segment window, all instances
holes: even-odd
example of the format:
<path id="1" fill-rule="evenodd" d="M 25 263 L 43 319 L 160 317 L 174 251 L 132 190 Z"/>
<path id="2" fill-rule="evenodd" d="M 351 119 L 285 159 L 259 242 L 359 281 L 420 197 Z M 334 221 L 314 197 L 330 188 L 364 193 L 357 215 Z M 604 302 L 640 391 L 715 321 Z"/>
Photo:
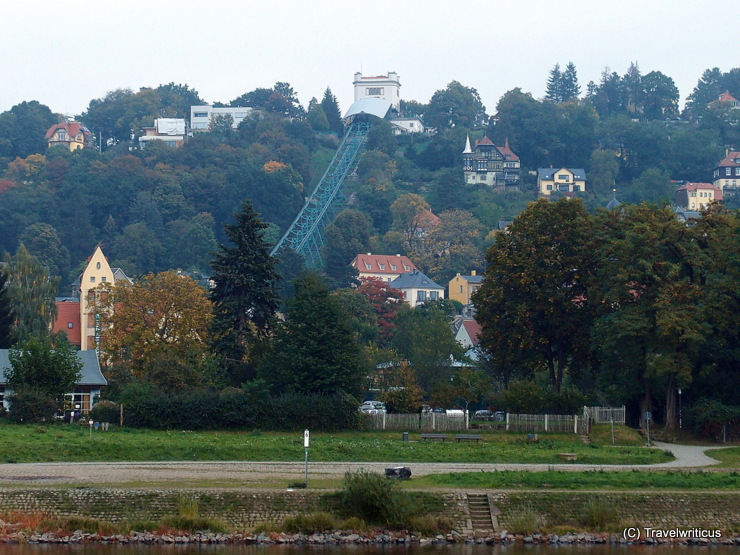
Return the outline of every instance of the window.
<path id="1" fill-rule="evenodd" d="M 107 282 L 107 278 L 106 276 L 102 276 L 101 278 L 101 282 L 103 283 Z"/>
<path id="2" fill-rule="evenodd" d="M 565 174 L 559 174 L 557 177 L 559 181 L 563 181 L 568 182 L 569 180 L 569 175 Z"/>
<path id="3" fill-rule="evenodd" d="M 365 265 L 367 270 L 371 270 L 372 268 L 372 266 L 366 262 L 365 261 Z"/>
<path id="4" fill-rule="evenodd" d="M 90 283 L 95 283 L 96 279 L 95 276 L 91 276 L 90 279 Z"/>
<path id="5" fill-rule="evenodd" d="M 58 140 L 61 141 L 66 141 L 67 139 L 67 135 L 65 131 L 60 130 L 58 133 Z"/>
<path id="6" fill-rule="evenodd" d="M 410 266 L 409 266 L 405 264 L 404 265 L 404 270 L 407 272 L 411 271 Z"/>
<path id="7" fill-rule="evenodd" d="M 574 185 L 573 187 L 573 191 L 578 192 L 581 190 L 579 185 Z"/>
<path id="8" fill-rule="evenodd" d="M 437 291 L 431 291 L 430 294 L 430 300 L 438 300 L 439 296 L 439 292 Z"/>
<path id="9" fill-rule="evenodd" d="M 73 322 L 68 322 L 68 326 L 67 324 L 68 329 L 73 329 L 74 325 L 73 327 Z"/>
<path id="10" fill-rule="evenodd" d="M 693 191 L 691 193 L 690 191 L 690 196 L 692 197 L 696 197 L 696 193 L 697 192 Z"/>
<path id="11" fill-rule="evenodd" d="M 368 87 L 370 88 L 366 88 L 366 95 L 372 96 L 376 95 L 380 95 L 380 96 L 384 95 L 384 88 L 382 87 Z"/>
<path id="12" fill-rule="evenodd" d="M 87 327 L 90 328 L 95 327 L 95 314 L 90 312 L 87 316 Z"/>
<path id="13" fill-rule="evenodd" d="M 426 291 L 420 290 L 421 291 L 417 291 L 417 301 L 425 301 L 426 299 Z"/>
<path id="14" fill-rule="evenodd" d="M 548 191 L 552 191 L 553 190 L 553 186 L 552 184 L 548 184 L 546 187 L 547 192 Z"/>
<path id="15" fill-rule="evenodd" d="M 396 266 L 391 264 L 390 267 L 392 271 L 396 271 L 397 267 Z"/>
<path id="16" fill-rule="evenodd" d="M 95 344 L 95 337 L 92 335 L 88 335 L 87 338 L 87 343 L 88 347 L 94 346 Z"/>
<path id="17" fill-rule="evenodd" d="M 101 264 L 102 263 L 98 262 L 96 264 L 96 269 L 100 270 L 99 269 L 101 268 Z"/>
<path id="18" fill-rule="evenodd" d="M 208 112 L 194 112 L 193 115 L 193 117 L 198 118 L 207 118 L 208 116 Z"/>
<path id="19" fill-rule="evenodd" d="M 460 285 L 460 293 L 461 293 L 465 292 L 463 290 L 463 285 Z"/>
<path id="20" fill-rule="evenodd" d="M 383 264 L 379 264 L 380 271 L 381 270 L 385 270 L 385 265 Z"/>
<path id="21" fill-rule="evenodd" d="M 731 177 L 732 169 L 733 168 L 728 167 L 725 170 L 725 175 L 729 177 L 730 175 Z"/>
<path id="22" fill-rule="evenodd" d="M 735 170 L 735 176 L 740 176 L 740 167 L 736 167 Z"/>

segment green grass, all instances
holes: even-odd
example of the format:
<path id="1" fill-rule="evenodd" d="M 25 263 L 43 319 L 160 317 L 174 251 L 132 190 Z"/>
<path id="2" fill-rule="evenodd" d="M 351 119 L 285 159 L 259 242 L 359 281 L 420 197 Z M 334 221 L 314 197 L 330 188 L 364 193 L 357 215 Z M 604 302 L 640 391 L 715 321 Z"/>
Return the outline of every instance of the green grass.
<path id="1" fill-rule="evenodd" d="M 468 489 L 542 489 L 546 488 L 576 490 L 588 490 L 592 489 L 609 490 L 689 489 L 708 490 L 740 489 L 740 474 L 736 472 L 720 472 L 640 471 L 599 471 L 571 472 L 550 470 L 546 472 L 511 471 L 455 473 L 422 476 L 413 479 L 413 487 L 444 487 Z"/>
<path id="2" fill-rule="evenodd" d="M 2 423 L 0 427 L 0 462 L 67 462 L 90 461 L 289 461 L 303 460 L 303 433 L 208 432 L 164 431 L 118 428 L 106 432 L 94 432 L 91 440 L 87 428 L 66 424 L 40 425 L 17 425 Z M 421 441 L 419 434 L 412 433 L 409 442 L 401 442 L 401 432 L 347 432 L 331 434 L 311 434 L 310 460 L 341 462 L 347 461 L 380 462 L 391 460 L 408 463 L 423 462 L 524 463 L 562 464 L 558 453 L 576 453 L 580 464 L 647 464 L 669 461 L 672 457 L 661 451 L 639 447 L 586 445 L 574 434 L 540 434 L 538 443 L 527 443 L 525 434 L 500 432 L 484 433 L 482 443 L 432 442 Z"/>
<path id="3" fill-rule="evenodd" d="M 715 467 L 740 469 L 740 446 L 738 447 L 734 447 L 718 449 L 713 449 L 706 452 L 708 456 L 722 462 L 718 465 L 715 465 Z"/>
<path id="4" fill-rule="evenodd" d="M 645 446 L 646 440 L 637 430 L 621 425 L 614 425 L 614 445 L 627 446 Z M 592 442 L 601 445 L 612 445 L 612 428 L 610 424 L 600 424 L 592 426 L 589 436 Z"/>

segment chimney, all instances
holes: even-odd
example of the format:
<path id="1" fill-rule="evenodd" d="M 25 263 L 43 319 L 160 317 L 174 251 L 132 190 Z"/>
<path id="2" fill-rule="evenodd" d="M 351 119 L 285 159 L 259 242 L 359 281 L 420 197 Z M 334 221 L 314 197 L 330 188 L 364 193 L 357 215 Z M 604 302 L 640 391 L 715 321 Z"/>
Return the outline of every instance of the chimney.
<path id="1" fill-rule="evenodd" d="M 476 276 L 477 274 L 476 275 L 476 270 L 472 270 L 471 272 L 471 276 Z"/>

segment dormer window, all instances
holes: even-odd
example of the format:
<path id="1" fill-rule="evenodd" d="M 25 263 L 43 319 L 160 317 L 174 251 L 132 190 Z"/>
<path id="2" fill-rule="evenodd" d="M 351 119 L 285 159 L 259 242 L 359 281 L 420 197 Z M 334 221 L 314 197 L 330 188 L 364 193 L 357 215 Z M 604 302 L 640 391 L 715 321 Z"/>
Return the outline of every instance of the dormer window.
<path id="1" fill-rule="evenodd" d="M 383 264 L 379 264 L 380 271 L 381 270 L 385 270 L 385 265 Z"/>
<path id="2" fill-rule="evenodd" d="M 411 271 L 410 266 L 409 266 L 405 264 L 404 265 L 404 270 L 407 272 Z"/>
<path id="3" fill-rule="evenodd" d="M 372 266 L 366 262 L 365 261 L 365 265 L 367 270 L 371 270 L 372 268 Z"/>
<path id="4" fill-rule="evenodd" d="M 392 271 L 396 271 L 397 267 L 396 266 L 391 264 L 390 267 Z"/>
<path id="5" fill-rule="evenodd" d="M 65 141 L 67 140 L 67 136 L 65 131 L 61 130 L 59 131 L 58 132 L 58 140 L 61 141 Z"/>

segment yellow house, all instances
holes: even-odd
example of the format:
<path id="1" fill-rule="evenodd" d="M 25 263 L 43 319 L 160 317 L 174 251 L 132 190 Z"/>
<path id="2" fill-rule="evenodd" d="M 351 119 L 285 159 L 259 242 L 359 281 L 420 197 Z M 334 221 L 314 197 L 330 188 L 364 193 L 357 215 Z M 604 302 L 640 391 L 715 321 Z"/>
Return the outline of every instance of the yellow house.
<path id="1" fill-rule="evenodd" d="M 449 294 L 447 298 L 458 301 L 464 305 L 467 305 L 471 303 L 472 294 L 480 288 L 483 280 L 483 275 L 478 275 L 474 269 L 470 275 L 461 275 L 459 272 L 449 283 L 448 288 Z"/>
<path id="2" fill-rule="evenodd" d="M 550 195 L 554 192 L 569 193 L 586 192 L 586 175 L 584 170 L 579 168 L 562 168 L 558 169 L 548 168 L 538 168 L 537 172 L 538 176 L 538 190 L 540 195 Z"/>
<path id="3" fill-rule="evenodd" d="M 100 337 L 100 324 L 95 315 L 96 288 L 102 283 L 114 284 L 120 280 L 133 281 L 119 268 L 112 269 L 98 244 L 86 267 L 79 279 L 80 311 L 81 333 L 80 350 L 98 349 Z"/>
<path id="4" fill-rule="evenodd" d="M 716 200 L 719 201 L 723 200 L 723 193 L 721 189 L 710 183 L 688 183 L 676 189 L 676 203 L 683 208 L 693 211 L 698 211 L 705 207 L 711 202 Z"/>
<path id="5" fill-rule="evenodd" d="M 82 148 L 86 148 L 90 146 L 92 135 L 90 131 L 82 124 L 78 122 L 64 122 L 53 125 L 46 133 L 45 137 L 49 147 L 60 145 L 64 145 L 71 151 Z"/>

